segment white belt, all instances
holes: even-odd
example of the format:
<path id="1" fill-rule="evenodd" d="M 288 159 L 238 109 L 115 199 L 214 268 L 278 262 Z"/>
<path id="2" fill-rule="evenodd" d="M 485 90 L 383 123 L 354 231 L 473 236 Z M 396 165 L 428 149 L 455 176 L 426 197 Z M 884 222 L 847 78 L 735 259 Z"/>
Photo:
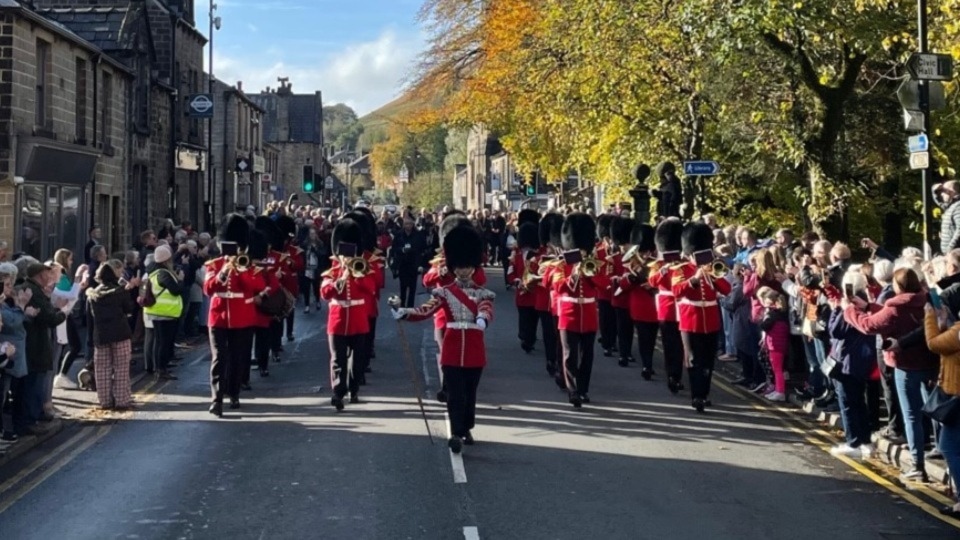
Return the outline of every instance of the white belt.
<path id="1" fill-rule="evenodd" d="M 365 301 L 362 299 L 358 300 L 350 300 L 346 301 L 336 300 L 331 300 L 330 303 L 332 306 L 345 307 L 356 307 L 354 306 L 364 305 Z"/>
<path id="2" fill-rule="evenodd" d="M 657 294 L 661 296 L 668 297 L 672 297 L 675 295 L 671 292 L 673 291 L 663 290 L 658 290 Z"/>
<path id="3" fill-rule="evenodd" d="M 681 305 L 688 305 L 698 307 L 710 307 L 718 305 L 717 301 L 696 301 L 683 298 L 678 303 Z"/>
<path id="4" fill-rule="evenodd" d="M 580 304 L 590 304 L 595 303 L 596 299 L 594 298 L 575 298 L 567 296 L 563 296 L 558 299 L 562 302 Z"/>
<path id="5" fill-rule="evenodd" d="M 227 299 L 238 299 L 246 297 L 243 293 L 238 292 L 219 292 L 215 293 L 216 297 Z"/>
<path id="6" fill-rule="evenodd" d="M 475 323 L 465 322 L 454 322 L 450 323 L 446 323 L 446 329 L 455 329 L 466 330 L 470 329 L 475 330 L 480 330 L 480 326 Z"/>

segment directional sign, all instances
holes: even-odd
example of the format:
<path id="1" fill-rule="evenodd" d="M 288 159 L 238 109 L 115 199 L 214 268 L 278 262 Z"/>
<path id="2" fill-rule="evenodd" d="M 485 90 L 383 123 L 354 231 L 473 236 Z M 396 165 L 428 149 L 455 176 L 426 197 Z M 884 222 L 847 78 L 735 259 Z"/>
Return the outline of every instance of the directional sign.
<path id="1" fill-rule="evenodd" d="M 187 102 L 188 116 L 194 118 L 210 118 L 213 116 L 214 104 L 212 94 L 197 94 L 188 96 Z"/>
<path id="2" fill-rule="evenodd" d="M 683 163 L 684 169 L 684 174 L 688 176 L 714 176 L 720 173 L 720 167 L 718 163 L 714 161 L 687 161 Z"/>
<path id="3" fill-rule="evenodd" d="M 923 113 L 918 111 L 910 110 L 905 109 L 903 118 L 904 122 L 904 130 L 916 132 L 924 130 L 925 117 Z"/>
<path id="4" fill-rule="evenodd" d="M 930 164 L 928 152 L 919 152 L 915 153 L 910 153 L 910 166 L 912 170 L 928 169 Z"/>
<path id="5" fill-rule="evenodd" d="M 953 58 L 949 55 L 925 53 L 914 53 L 910 58 L 907 64 L 907 68 L 913 78 L 919 80 L 924 80 L 943 81 L 952 79 L 953 75 Z"/>
<path id="6" fill-rule="evenodd" d="M 272 174 L 268 173 L 262 173 L 261 176 L 261 182 L 265 184 L 268 184 L 272 182 Z"/>
<path id="7" fill-rule="evenodd" d="M 920 96 L 920 83 L 915 80 L 905 80 L 898 89 L 897 93 L 898 99 L 902 107 L 907 110 L 921 111 Z M 929 107 L 932 111 L 945 109 L 946 105 L 945 92 L 943 83 L 936 81 L 927 82 L 929 89 Z"/>
<path id="8" fill-rule="evenodd" d="M 327 176 L 325 180 L 325 189 L 328 190 L 332 190 L 334 187 L 334 178 L 331 176 Z"/>
<path id="9" fill-rule="evenodd" d="M 924 133 L 909 137 L 908 142 L 908 148 L 911 153 L 926 152 L 929 150 L 929 137 Z"/>
<path id="10" fill-rule="evenodd" d="M 236 163 L 235 167 L 236 171 L 242 173 L 250 171 L 250 163 L 248 159 L 244 157 L 236 158 Z"/>

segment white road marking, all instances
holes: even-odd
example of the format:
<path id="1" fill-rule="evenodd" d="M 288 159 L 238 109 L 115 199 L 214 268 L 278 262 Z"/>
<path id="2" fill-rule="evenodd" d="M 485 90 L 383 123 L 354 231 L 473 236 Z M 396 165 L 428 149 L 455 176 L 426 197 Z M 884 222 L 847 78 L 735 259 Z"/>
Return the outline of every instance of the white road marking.
<path id="1" fill-rule="evenodd" d="M 464 527 L 463 532 L 465 540 L 480 540 L 479 532 L 477 527 L 469 526 L 468 527 Z"/>
<path id="2" fill-rule="evenodd" d="M 461 454 L 456 454 L 448 449 L 451 461 L 452 471 L 453 469 L 454 484 L 460 484 L 467 483 L 467 479 L 463 460 Z M 448 413 L 445 413 L 445 421 L 447 432 L 447 438 L 453 437 Z"/>

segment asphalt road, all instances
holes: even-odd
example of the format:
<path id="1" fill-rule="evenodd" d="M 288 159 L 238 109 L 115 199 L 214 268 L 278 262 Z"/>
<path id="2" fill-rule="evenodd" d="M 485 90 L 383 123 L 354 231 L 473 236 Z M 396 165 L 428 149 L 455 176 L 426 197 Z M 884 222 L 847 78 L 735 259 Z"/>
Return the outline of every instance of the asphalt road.
<path id="1" fill-rule="evenodd" d="M 298 337 L 268 380 L 253 376 L 254 391 L 244 395 L 242 409 L 218 420 L 206 413 L 207 360 L 200 349 L 187 357 L 179 379 L 139 399 L 146 403 L 132 416 L 76 426 L 0 470 L 0 537 L 14 539 L 204 539 L 208 538 L 269 539 L 349 538 L 358 539 L 811 539 L 960 539 L 960 530 L 925 512 L 811 444 L 774 417 L 729 392 L 715 387 L 710 414 L 695 415 L 686 396 L 671 397 L 661 372 L 651 383 L 641 380 L 639 367 L 624 368 L 598 354 L 590 404 L 576 412 L 546 374 L 540 350 L 524 355 L 516 338 L 517 318 L 511 295 L 495 282 L 497 313 L 486 338 L 490 363 L 481 382 L 476 446 L 466 448 L 462 460 L 447 451 L 444 412 L 432 399 L 425 400 L 434 443 L 430 442 L 416 402 L 397 326 L 385 312 L 380 320 L 374 372 L 360 394 L 364 402 L 337 414 L 329 404 L 324 314 L 297 315 Z M 430 324 L 403 326 L 417 376 L 426 379 L 425 396 L 433 396 L 437 382 Z"/>

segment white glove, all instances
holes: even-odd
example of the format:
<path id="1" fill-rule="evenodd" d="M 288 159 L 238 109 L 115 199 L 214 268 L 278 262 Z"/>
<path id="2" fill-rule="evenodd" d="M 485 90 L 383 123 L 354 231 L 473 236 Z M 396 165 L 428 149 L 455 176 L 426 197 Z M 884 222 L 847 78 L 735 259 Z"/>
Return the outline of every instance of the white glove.
<path id="1" fill-rule="evenodd" d="M 404 313 L 400 310 L 393 308 L 392 307 L 391 312 L 393 319 L 398 321 L 404 319 L 405 317 L 405 313 Z"/>
<path id="2" fill-rule="evenodd" d="M 482 317 L 478 317 L 476 320 L 477 325 L 482 331 L 486 329 L 487 325 L 487 323 L 486 319 Z"/>

